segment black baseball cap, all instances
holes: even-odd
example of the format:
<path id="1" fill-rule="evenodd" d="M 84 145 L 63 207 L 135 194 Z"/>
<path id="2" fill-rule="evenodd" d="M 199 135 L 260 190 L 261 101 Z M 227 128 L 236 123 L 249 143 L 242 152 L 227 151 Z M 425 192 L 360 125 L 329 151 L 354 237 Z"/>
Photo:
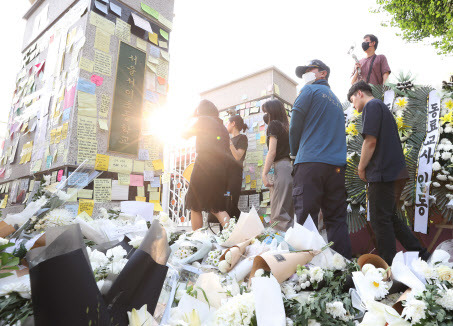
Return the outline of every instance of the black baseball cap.
<path id="1" fill-rule="evenodd" d="M 319 68 L 321 72 L 322 71 L 327 71 L 327 74 L 326 79 L 328 79 L 330 74 L 330 68 L 320 60 L 316 59 L 314 59 L 310 61 L 309 62 L 307 65 L 303 66 L 299 66 L 297 67 L 295 72 L 297 76 L 297 77 L 302 78 L 302 75 L 310 68 Z"/>

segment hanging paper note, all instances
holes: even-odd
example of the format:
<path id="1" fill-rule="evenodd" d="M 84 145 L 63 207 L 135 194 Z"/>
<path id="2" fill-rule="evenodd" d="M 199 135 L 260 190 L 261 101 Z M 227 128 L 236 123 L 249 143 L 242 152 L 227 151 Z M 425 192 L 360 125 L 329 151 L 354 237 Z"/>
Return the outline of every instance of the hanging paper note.
<path id="1" fill-rule="evenodd" d="M 97 14 L 93 11 L 91 11 L 90 16 L 90 24 L 94 25 L 102 29 L 108 33 L 112 35 L 114 34 L 115 30 L 115 24 L 107 19 Z"/>
<path id="2" fill-rule="evenodd" d="M 130 185 L 130 176 L 131 175 L 127 174 L 118 173 L 118 183 L 121 185 Z"/>
<path id="3" fill-rule="evenodd" d="M 97 202 L 110 202 L 111 200 L 111 193 L 112 189 L 111 184 L 111 179 L 100 179 L 98 178 L 94 180 L 94 201 Z"/>
<path id="4" fill-rule="evenodd" d="M 109 166 L 108 171 L 113 172 L 128 174 L 132 172 L 133 160 L 125 158 L 115 157 L 110 157 L 109 162 Z"/>
<path id="5" fill-rule="evenodd" d="M 95 163 L 97 151 L 96 126 L 96 118 L 93 118 L 79 115 L 78 118 L 77 132 L 78 144 L 78 148 L 77 161 L 80 165 L 84 160 L 88 160 L 88 165 L 94 165 Z"/>
<path id="6" fill-rule="evenodd" d="M 110 34 L 99 28 L 96 28 L 96 30 L 94 48 L 102 51 L 108 53 L 110 52 Z"/>
<path id="7" fill-rule="evenodd" d="M 141 5 L 142 10 L 157 20 L 159 19 L 159 12 L 158 12 L 149 6 L 142 2 Z"/>
<path id="8" fill-rule="evenodd" d="M 131 35 L 131 25 L 122 20 L 117 18 L 116 21 L 115 31 L 115 35 L 121 40 L 127 43 L 130 43 Z"/>
<path id="9" fill-rule="evenodd" d="M 90 216 L 92 216 L 93 212 L 94 205 L 94 201 L 91 199 L 80 199 L 79 202 L 79 207 L 78 214 L 82 214 L 80 213 L 85 212 Z"/>
<path id="10" fill-rule="evenodd" d="M 107 118 L 110 106 L 110 97 L 106 94 L 102 94 L 101 99 L 101 104 L 99 112 L 99 116 L 105 118 Z"/>
<path id="11" fill-rule="evenodd" d="M 93 198 L 93 190 L 89 189 L 79 189 L 78 192 L 78 198 L 91 199 Z"/>
<path id="12" fill-rule="evenodd" d="M 137 38 L 136 42 L 137 44 L 137 48 L 138 48 L 146 52 L 147 50 L 147 42 L 141 39 L 142 38 Z"/>
<path id="13" fill-rule="evenodd" d="M 144 186 L 144 184 L 143 175 L 137 175 L 131 174 L 130 177 L 130 185 L 133 186 L 140 186 L 140 187 Z"/>
<path id="14" fill-rule="evenodd" d="M 160 28 L 160 33 L 163 38 L 167 40 L 168 40 L 169 36 L 167 32 L 161 29 Z"/>
<path id="15" fill-rule="evenodd" d="M 164 165 L 162 161 L 160 159 L 158 160 L 153 160 L 152 163 L 155 171 L 156 170 L 162 170 L 164 169 Z"/>
<path id="16" fill-rule="evenodd" d="M 115 13 L 118 17 L 121 17 L 122 13 L 122 9 L 121 7 L 117 5 L 112 2 L 110 2 L 110 10 Z"/>
<path id="17" fill-rule="evenodd" d="M 97 106 L 96 95 L 91 94 L 80 91 L 78 91 L 78 112 L 79 116 L 96 117 L 97 117 Z"/>
<path id="18" fill-rule="evenodd" d="M 134 172 L 139 173 L 143 173 L 144 171 L 145 166 L 145 162 L 143 161 L 139 161 L 135 160 L 134 163 L 133 173 Z"/>
<path id="19" fill-rule="evenodd" d="M 153 44 L 158 45 L 158 34 L 156 33 L 148 33 L 150 42 L 155 43 Z"/>
<path id="20" fill-rule="evenodd" d="M 146 202 L 146 197 L 136 196 L 135 199 L 136 201 L 145 202 Z"/>
<path id="21" fill-rule="evenodd" d="M 109 161 L 109 157 L 108 155 L 96 154 L 95 169 L 96 170 L 104 171 L 108 171 Z"/>
<path id="22" fill-rule="evenodd" d="M 150 23 L 132 12 L 131 14 L 135 25 L 136 26 L 150 33 L 153 33 Z"/>
<path id="23" fill-rule="evenodd" d="M 112 59 L 111 55 L 98 50 L 95 50 L 95 63 L 94 72 L 108 76 L 111 76 L 111 63 Z"/>

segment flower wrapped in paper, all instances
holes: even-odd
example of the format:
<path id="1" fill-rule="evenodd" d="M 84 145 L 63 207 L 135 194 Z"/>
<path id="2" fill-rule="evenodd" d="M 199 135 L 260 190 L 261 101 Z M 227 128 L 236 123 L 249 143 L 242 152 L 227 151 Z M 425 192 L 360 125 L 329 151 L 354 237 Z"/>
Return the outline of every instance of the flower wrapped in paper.
<path id="1" fill-rule="evenodd" d="M 255 208 L 253 206 L 249 213 L 242 212 L 236 224 L 232 230 L 228 230 L 228 235 L 226 238 L 223 233 L 217 240 L 220 245 L 224 247 L 231 247 L 255 237 L 262 233 L 264 231 L 264 227 L 260 218 Z"/>
<path id="2" fill-rule="evenodd" d="M 222 273 L 225 273 L 231 271 L 233 267 L 237 264 L 243 255 L 247 247 L 251 243 L 252 239 L 250 239 L 237 245 L 233 246 L 229 248 L 224 252 L 220 258 L 219 264 L 219 268 Z"/>

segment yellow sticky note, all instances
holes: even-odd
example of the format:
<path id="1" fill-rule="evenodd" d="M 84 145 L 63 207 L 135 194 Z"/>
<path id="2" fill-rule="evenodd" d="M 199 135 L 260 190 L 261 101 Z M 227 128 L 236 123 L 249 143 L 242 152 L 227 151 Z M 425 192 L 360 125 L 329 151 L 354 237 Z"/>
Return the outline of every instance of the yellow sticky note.
<path id="1" fill-rule="evenodd" d="M 149 199 L 151 203 L 151 201 L 155 201 L 159 202 L 160 200 L 160 193 L 158 192 L 150 192 L 149 195 Z"/>
<path id="2" fill-rule="evenodd" d="M 136 196 L 135 199 L 137 201 L 146 202 L 146 197 Z"/>
<path id="3" fill-rule="evenodd" d="M 145 197 L 145 187 L 138 186 L 137 189 L 137 196 L 144 197 Z"/>
<path id="4" fill-rule="evenodd" d="M 108 53 L 110 52 L 110 34 L 99 28 L 96 28 L 96 30 L 94 48 L 102 51 Z"/>
<path id="5" fill-rule="evenodd" d="M 61 132 L 61 139 L 63 140 L 67 138 L 68 131 L 69 127 L 69 123 L 67 122 L 63 124 Z"/>
<path id="6" fill-rule="evenodd" d="M 260 138 L 260 144 L 265 144 L 266 142 L 266 136 L 265 135 L 261 135 Z"/>
<path id="7" fill-rule="evenodd" d="M 154 203 L 154 211 L 158 212 L 162 212 L 163 210 L 160 204 L 161 203 Z"/>
<path id="8" fill-rule="evenodd" d="M 78 214 L 82 214 L 80 213 L 85 212 L 90 216 L 92 216 L 93 212 L 94 204 L 94 200 L 90 199 L 80 199 L 79 201 L 79 205 Z"/>
<path id="9" fill-rule="evenodd" d="M 82 116 L 97 117 L 97 102 L 96 95 L 91 94 L 80 91 L 78 91 L 78 112 L 79 116 Z"/>
<path id="10" fill-rule="evenodd" d="M 107 120 L 105 119 L 99 119 L 98 121 L 100 129 L 107 131 L 108 131 L 108 127 Z"/>
<path id="11" fill-rule="evenodd" d="M 149 33 L 149 40 L 156 45 L 158 45 L 158 34 L 156 33 Z"/>
<path id="12" fill-rule="evenodd" d="M 111 201 L 111 197 L 112 187 L 111 179 L 100 179 L 98 178 L 94 180 L 94 198 L 95 202 L 109 202 Z"/>
<path id="13" fill-rule="evenodd" d="M 251 183 L 251 189 L 256 189 L 257 180 L 256 182 L 256 180 L 252 180 Z"/>
<path id="14" fill-rule="evenodd" d="M 118 173 L 118 183 L 121 185 L 130 185 L 130 174 L 124 174 Z"/>
<path id="15" fill-rule="evenodd" d="M 130 174 L 132 171 L 133 164 L 133 160 L 131 159 L 116 157 L 111 156 L 109 160 L 109 166 L 108 171 L 113 172 L 115 172 L 125 174 Z"/>
<path id="16" fill-rule="evenodd" d="M 109 157 L 108 155 L 96 154 L 95 169 L 96 170 L 104 171 L 108 171 L 109 161 Z"/>
<path id="17" fill-rule="evenodd" d="M 144 172 L 145 168 L 145 163 L 144 161 L 140 161 L 134 160 L 134 163 L 133 172 L 142 173 Z"/>
<path id="18" fill-rule="evenodd" d="M 80 215 L 79 213 L 77 217 L 81 218 L 82 219 L 87 222 L 93 221 L 93 220 L 90 215 L 89 215 L 84 211 L 80 213 Z"/>
<path id="19" fill-rule="evenodd" d="M 160 159 L 158 160 L 153 160 L 152 163 L 155 171 L 156 170 L 162 170 L 164 169 L 164 165 L 162 161 Z"/>
<path id="20" fill-rule="evenodd" d="M 54 142 L 55 144 L 59 144 L 61 139 L 62 127 L 58 127 L 56 130 L 55 136 L 55 140 Z"/>
<path id="21" fill-rule="evenodd" d="M 104 52 L 103 51 L 95 50 L 95 59 L 94 72 L 108 76 L 111 76 L 111 65 L 112 59 L 111 55 Z"/>
<path id="22" fill-rule="evenodd" d="M 77 188 L 68 188 L 67 190 L 67 194 L 70 195 L 70 199 L 69 197 L 68 202 L 76 202 L 77 200 L 77 195 L 78 191 Z"/>
<path id="23" fill-rule="evenodd" d="M 246 175 L 246 183 L 250 183 L 251 181 L 251 176 L 250 175 Z"/>
<path id="24" fill-rule="evenodd" d="M 115 24 L 109 20 L 97 14 L 93 11 L 91 11 L 90 14 L 90 24 L 94 25 L 100 28 L 111 35 L 115 34 Z"/>
<path id="25" fill-rule="evenodd" d="M 52 129 L 50 133 L 50 144 L 54 144 L 55 140 L 56 133 L 56 129 Z"/>
<path id="26" fill-rule="evenodd" d="M 83 57 L 80 59 L 79 68 L 89 72 L 93 72 L 94 68 L 94 62 L 84 57 Z"/>

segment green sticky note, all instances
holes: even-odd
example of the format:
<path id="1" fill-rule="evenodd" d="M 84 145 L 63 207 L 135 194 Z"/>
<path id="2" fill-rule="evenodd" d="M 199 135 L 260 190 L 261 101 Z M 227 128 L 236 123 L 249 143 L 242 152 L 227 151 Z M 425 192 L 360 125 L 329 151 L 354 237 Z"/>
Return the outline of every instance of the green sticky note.
<path id="1" fill-rule="evenodd" d="M 263 160 L 258 160 L 258 166 L 262 166 L 263 164 Z"/>
<path id="2" fill-rule="evenodd" d="M 155 10 L 149 6 L 144 3 L 141 3 L 141 6 L 142 10 L 151 16 L 158 20 L 159 18 L 159 13 Z"/>
<path id="3" fill-rule="evenodd" d="M 160 32 L 161 36 L 167 40 L 168 40 L 169 35 L 168 34 L 167 32 L 161 29 L 160 28 Z"/>

